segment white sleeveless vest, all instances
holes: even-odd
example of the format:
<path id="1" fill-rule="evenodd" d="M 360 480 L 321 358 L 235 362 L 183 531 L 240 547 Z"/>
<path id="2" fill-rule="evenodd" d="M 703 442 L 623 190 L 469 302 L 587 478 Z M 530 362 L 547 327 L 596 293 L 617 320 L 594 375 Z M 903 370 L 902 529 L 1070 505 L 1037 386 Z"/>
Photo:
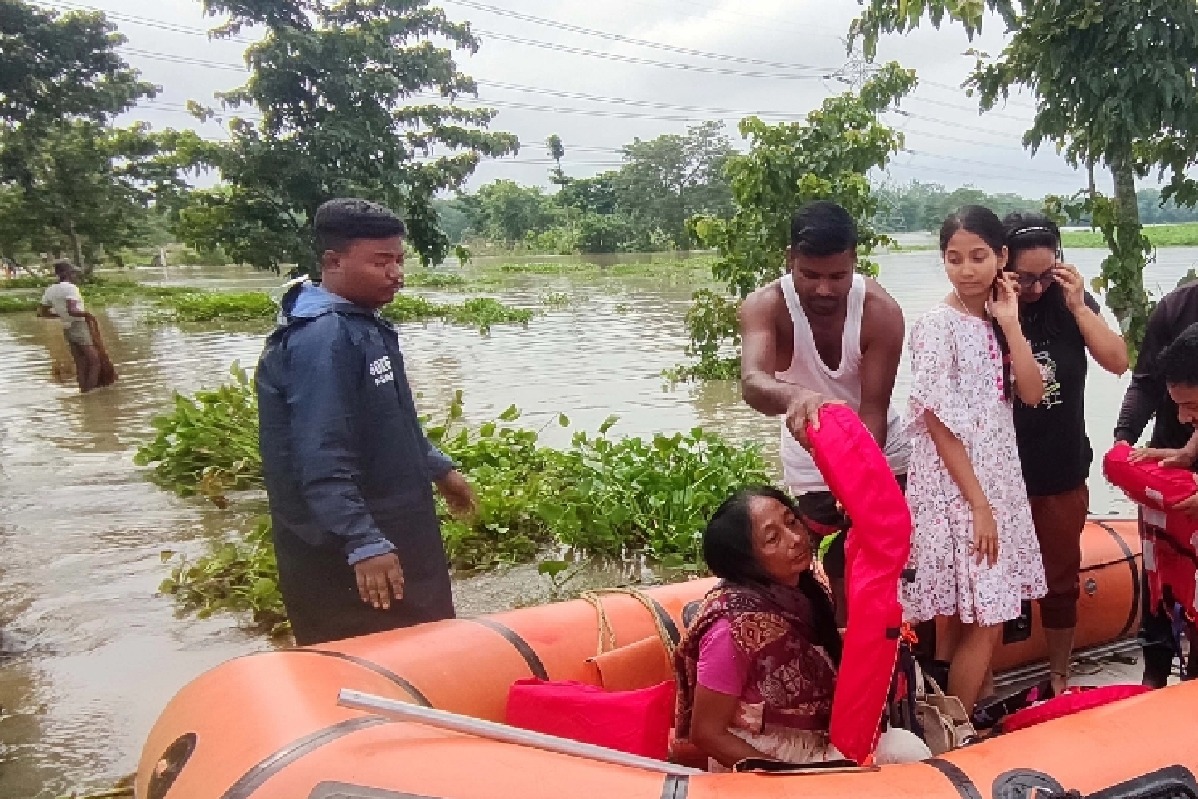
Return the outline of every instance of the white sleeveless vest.
<path id="1" fill-rule="evenodd" d="M 861 324 L 867 287 L 864 276 L 856 274 L 849 295 L 841 349 L 841 359 L 837 369 L 829 369 L 817 350 L 811 328 L 789 275 L 780 281 L 794 329 L 792 362 L 787 370 L 775 373 L 775 378 L 782 382 L 793 384 L 829 397 L 845 401 L 854 411 L 859 412 L 861 403 Z M 795 494 L 829 490 L 810 455 L 794 438 L 787 427 L 784 415 L 781 420 L 781 453 L 785 485 Z M 888 411 L 887 438 L 884 453 L 893 472 L 900 475 L 906 472 L 910 449 L 898 411 L 892 404 Z"/>

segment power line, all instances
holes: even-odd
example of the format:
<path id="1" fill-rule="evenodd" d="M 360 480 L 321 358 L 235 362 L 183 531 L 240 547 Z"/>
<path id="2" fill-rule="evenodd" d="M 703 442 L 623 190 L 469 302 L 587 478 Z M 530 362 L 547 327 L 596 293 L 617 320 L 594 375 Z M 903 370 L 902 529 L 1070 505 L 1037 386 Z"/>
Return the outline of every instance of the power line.
<path id="1" fill-rule="evenodd" d="M 908 149 L 904 149 L 904 152 L 921 157 L 992 168 L 1004 169 L 1006 165 L 972 159 Z M 1077 177 L 1077 173 L 1068 173 L 1056 171 L 1049 172 L 1037 169 L 1038 174 L 1049 177 Z"/>
<path id="2" fill-rule="evenodd" d="M 1026 175 L 1006 173 L 1001 175 L 995 174 L 980 174 L 976 172 L 960 170 L 931 168 L 908 164 L 890 164 L 885 171 L 896 169 L 943 175 L 952 175 L 975 179 L 1002 180 L 1014 180 L 1024 182 L 1030 182 L 1043 183 L 1040 179 Z"/>
<path id="3" fill-rule="evenodd" d="M 506 16 L 552 27 L 659 49 L 713 59 L 784 69 L 797 69 L 815 71 L 817 75 L 799 76 L 752 72 L 744 73 L 732 71 L 718 73 L 755 77 L 796 78 L 835 77 L 843 68 L 821 68 L 803 64 L 769 61 L 678 47 L 655 41 L 638 39 L 531 15 L 519 14 L 471 0 L 457 0 L 460 4 L 500 13 Z M 77 10 L 99 11 L 116 20 L 172 32 L 209 37 L 208 30 L 165 21 L 110 11 L 67 0 L 50 0 L 49 4 Z M 175 55 L 128 49 L 128 53 L 151 59 L 243 72 L 247 71 L 246 65 L 207 61 Z M 564 47 L 555 43 L 478 31 L 483 34 L 510 41 L 553 49 Z M 976 110 L 976 108 L 912 95 L 909 100 L 956 110 Z M 921 78 L 919 84 L 958 94 L 962 87 Z M 569 52 L 628 61 L 628 57 L 573 48 Z M 1007 99 L 1006 105 L 1036 111 L 1035 105 Z M 988 111 L 987 116 L 1023 121 L 1024 118 Z M 675 64 L 673 68 L 703 71 L 707 69 L 697 65 Z M 235 35 L 228 40 L 249 44 L 256 42 Z M 711 8 L 703 4 L 692 2 L 688 4 Z M 656 66 L 673 62 L 651 62 Z"/>
<path id="4" fill-rule="evenodd" d="M 236 65 L 231 63 L 211 61 L 185 56 L 163 53 L 158 53 L 131 48 L 125 48 L 125 52 L 131 55 L 170 63 L 191 65 L 217 69 L 228 70 L 244 73 L 248 73 L 248 68 L 243 65 Z"/>
<path id="5" fill-rule="evenodd" d="M 967 107 L 945 101 L 938 100 L 920 97 L 916 94 L 904 99 L 906 100 L 933 105 L 950 109 L 965 110 Z M 975 108 L 979 116 L 983 115 L 987 117 L 993 118 L 1010 120 L 1022 122 L 1026 122 L 1028 118 L 991 111 L 983 112 Z"/>
<path id="6" fill-rule="evenodd" d="M 141 26 L 190 35 L 201 35 L 208 39 L 210 32 L 205 29 L 139 16 L 125 14 L 66 0 L 45 0 L 45 4 L 70 10 L 100 12 L 111 19 Z M 240 43 L 255 44 L 254 40 L 239 36 L 229 36 L 228 40 Z"/>
<path id="7" fill-rule="evenodd" d="M 503 33 L 478 29 L 478 33 L 486 37 L 537 48 L 619 62 L 735 77 L 764 78 L 791 80 L 808 80 L 835 77 L 840 71 L 831 69 L 823 73 L 803 75 L 781 73 L 751 72 L 675 62 L 669 62 L 611 53 L 521 37 Z"/>
<path id="8" fill-rule="evenodd" d="M 629 63 L 733 76 L 787 79 L 807 79 L 836 77 L 843 68 L 829 68 L 812 75 L 801 75 L 740 71 L 648 59 L 571 47 L 556 43 L 479 30 L 479 33 L 503 40 L 535 47 Z M 651 47 L 709 58 L 788 69 L 820 70 L 820 68 L 799 64 L 788 64 L 678 47 L 648 40 L 643 40 L 530 15 L 505 12 L 507 16 L 560 28 Z M 169 31 L 208 37 L 208 32 L 201 29 L 164 21 L 113 12 L 65 0 L 53 0 L 54 5 L 86 10 L 101 11 L 115 19 Z M 186 64 L 245 73 L 248 68 L 243 64 L 210 61 L 171 54 L 129 48 L 125 51 L 135 56 L 177 64 Z M 972 107 L 911 95 L 908 100 L 956 110 L 976 110 Z M 960 92 L 959 87 L 921 79 L 920 84 L 955 92 Z M 462 0 L 463 5 L 475 6 L 500 13 L 502 9 L 469 0 Z M 1023 118 L 988 111 L 989 116 L 1023 122 Z M 776 118 L 802 116 L 788 113 L 779 113 L 769 115 Z M 254 43 L 248 39 L 233 37 L 237 42 Z M 536 91 L 528 86 L 519 91 Z"/>
<path id="9" fill-rule="evenodd" d="M 655 41 L 635 38 L 624 35 L 517 12 L 507 9 L 470 0 L 451 0 L 459 5 L 499 15 L 508 18 L 556 29 L 662 51 L 748 65 L 761 66 L 788 70 L 823 71 L 826 69 L 803 64 L 778 62 L 731 55 L 677 46 Z"/>

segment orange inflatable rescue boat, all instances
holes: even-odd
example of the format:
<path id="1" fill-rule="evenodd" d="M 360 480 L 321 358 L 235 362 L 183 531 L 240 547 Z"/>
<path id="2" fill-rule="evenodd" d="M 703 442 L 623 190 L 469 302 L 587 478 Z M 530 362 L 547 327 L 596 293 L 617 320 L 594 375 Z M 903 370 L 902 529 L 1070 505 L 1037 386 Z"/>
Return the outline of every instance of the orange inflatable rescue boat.
<path id="1" fill-rule="evenodd" d="M 671 676 L 662 638 L 676 643 L 687 605 L 703 595 L 713 581 L 701 580 L 630 593 L 601 594 L 594 599 L 617 648 L 596 658 L 601 623 L 594 604 L 579 600 L 470 619 L 455 619 L 321 646 L 243 656 L 220 665 L 183 688 L 165 709 L 146 742 L 135 782 L 138 799 L 504 799 L 560 799 L 565 796 L 641 799 L 723 797 L 917 797 L 932 799 L 1033 798 L 1032 787 L 1076 789 L 1086 796 L 1125 784 L 1178 781 L 1198 791 L 1190 772 L 1198 768 L 1192 730 L 1198 715 L 1198 682 L 1190 682 L 997 737 L 926 762 L 844 772 L 792 775 L 663 773 L 510 744 L 348 709 L 337 704 L 342 688 L 501 723 L 510 685 L 528 677 L 587 682 L 619 690 L 654 684 Z M 1085 530 L 1079 646 L 1108 643 L 1135 630 L 1138 605 L 1134 523 L 1092 521 Z M 1026 640 L 1001 647 L 999 662 L 1010 668 L 1043 657 L 1041 632 L 1035 628 Z M 1178 793 L 1105 793 L 1101 796 L 1198 796 Z"/>
<path id="2" fill-rule="evenodd" d="M 715 581 L 699 580 L 642 590 L 618 589 L 586 595 L 583 599 L 469 619 L 454 619 L 317 646 L 249 655 L 224 663 L 185 686 L 166 707 L 145 743 L 134 786 L 138 799 L 560 799 L 567 796 L 636 799 L 855 797 L 942 799 L 1030 799 L 1078 791 L 1084 797 L 1198 798 L 1198 753 L 1192 734 L 1198 714 L 1198 681 L 1166 688 L 992 738 L 923 762 L 868 768 L 799 768 L 777 773 L 707 773 L 676 763 L 541 739 L 503 724 L 510 690 L 520 680 L 576 681 L 618 692 L 658 685 L 674 676 L 669 655 L 695 606 Z M 1128 638 L 1137 628 L 1140 605 L 1140 553 L 1135 521 L 1092 520 L 1084 531 L 1077 649 L 1105 647 Z M 1034 608 L 1025 624 L 1008 624 L 995 668 L 1027 670 L 1046 653 Z M 856 615 L 850 598 L 850 635 Z M 891 664 L 879 663 L 887 680 Z"/>

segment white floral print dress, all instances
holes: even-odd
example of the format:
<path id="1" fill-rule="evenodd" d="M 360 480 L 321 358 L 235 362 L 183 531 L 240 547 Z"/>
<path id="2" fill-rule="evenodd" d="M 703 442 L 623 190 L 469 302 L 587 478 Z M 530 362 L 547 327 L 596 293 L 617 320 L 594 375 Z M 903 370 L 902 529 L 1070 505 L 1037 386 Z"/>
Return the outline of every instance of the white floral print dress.
<path id="1" fill-rule="evenodd" d="M 1046 593 L 1045 575 L 1018 457 L 1011 402 L 1004 399 L 1002 354 L 991 323 L 941 304 L 916 321 L 910 335 L 913 382 L 905 421 L 912 445 L 907 496 L 912 515 L 913 535 L 909 566 L 915 569 L 915 581 L 903 584 L 903 607 L 909 621 L 925 621 L 939 615 L 958 616 L 963 622 L 992 625 L 1018 617 L 1023 600 L 1039 598 Z M 924 411 L 931 411 L 964 444 L 975 473 L 996 515 L 999 543 L 997 564 L 977 563 L 971 550 L 974 535 L 971 509 L 940 457 L 924 421 Z"/>

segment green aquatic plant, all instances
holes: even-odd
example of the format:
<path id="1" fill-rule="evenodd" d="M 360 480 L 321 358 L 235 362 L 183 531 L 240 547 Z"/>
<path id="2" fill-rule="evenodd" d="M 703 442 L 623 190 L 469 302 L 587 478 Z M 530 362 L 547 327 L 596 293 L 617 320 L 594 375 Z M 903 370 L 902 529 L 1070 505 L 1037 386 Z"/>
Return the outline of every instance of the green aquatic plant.
<path id="1" fill-rule="evenodd" d="M 609 438 L 607 433 L 616 420 L 611 416 L 594 436 L 579 432 L 574 435 L 571 445 L 558 464 L 560 478 L 554 494 L 540 510 L 561 543 L 589 554 L 613 556 L 646 556 L 667 565 L 697 567 L 701 562 L 701 537 L 704 526 L 719 504 L 744 484 L 767 484 L 773 479 L 761 450 L 754 444 L 735 444 L 699 427 L 669 435 L 658 433 L 648 440 L 637 437 Z"/>
<path id="2" fill-rule="evenodd" d="M 94 308 L 145 301 L 156 305 L 168 299 L 198 294 L 200 290 L 193 288 L 149 285 L 130 281 L 112 281 L 101 278 L 95 278 L 80 287 L 87 308 Z M 0 313 L 36 312 L 41 296 L 40 292 L 30 290 L 31 287 L 45 289 L 51 282 L 35 283 L 28 277 L 0 283 Z M 11 285 L 18 282 L 19 286 Z"/>
<path id="3" fill-rule="evenodd" d="M 445 322 L 476 328 L 480 333 L 487 334 L 495 324 L 526 326 L 537 315 L 533 310 L 511 307 L 493 298 L 483 297 L 473 297 L 460 304 L 439 305 L 439 315 Z"/>
<path id="4" fill-rule="evenodd" d="M 56 279 L 52 276 L 34 276 L 25 275 L 11 278 L 0 281 L 0 290 L 35 289 L 43 289 L 53 284 Z"/>
<path id="5" fill-rule="evenodd" d="M 223 508 L 227 503 L 226 494 L 231 491 L 262 487 L 262 468 L 258 445 L 257 400 L 250 376 L 235 361 L 230 370 L 233 380 L 214 389 L 199 390 L 191 397 L 175 393 L 172 410 L 156 417 L 152 423 L 156 431 L 154 438 L 135 451 L 134 462 L 140 466 L 152 466 L 151 475 L 156 482 L 184 496 L 201 494 Z"/>
<path id="6" fill-rule="evenodd" d="M 520 411 L 512 405 L 494 419 L 475 426 L 466 426 L 462 392 L 457 391 L 442 420 L 423 419 L 428 437 L 453 459 L 478 492 L 478 511 L 472 518 L 454 519 L 438 498 L 438 509 L 448 556 L 454 570 L 471 571 L 531 561 L 551 550 L 634 559 L 646 557 L 665 565 L 700 570 L 700 535 L 708 518 L 722 500 L 742 485 L 769 482 L 772 475 L 756 445 L 734 443 L 699 428 L 649 439 L 609 437 L 618 418 L 609 416 L 593 434 L 576 432 L 567 447 L 559 449 L 541 444 L 542 431 L 522 424 Z M 231 384 L 177 399 L 173 410 L 155 420 L 157 435 L 137 452 L 137 463 L 151 467 L 155 481 L 184 495 L 202 495 L 241 514 L 250 512 L 230 503 L 228 491 L 262 486 L 261 463 L 257 453 L 257 419 L 252 386 L 246 373 L 235 365 Z M 205 555 L 177 562 L 162 591 L 175 595 L 186 610 L 248 612 L 257 624 L 277 629 L 283 613 L 267 520 L 261 520 L 243 540 L 235 536 L 213 542 Z M 571 420 L 561 413 L 546 424 L 569 428 Z"/>
<path id="7" fill-rule="evenodd" d="M 39 303 L 39 297 L 33 295 L 15 293 L 10 294 L 0 294 L 0 314 L 21 313 L 36 313 Z"/>
<path id="8" fill-rule="evenodd" d="M 438 271 L 429 269 L 418 269 L 405 272 L 404 279 L 404 286 L 411 287 L 442 289 L 455 289 L 465 287 L 468 281 L 462 274 L 451 272 Z"/>
<path id="9" fill-rule="evenodd" d="M 563 292 L 550 292 L 540 296 L 540 302 L 542 306 L 555 309 L 562 309 L 570 307 L 573 303 L 573 298 L 569 293 Z"/>
<path id="10" fill-rule="evenodd" d="M 202 323 L 218 321 L 273 321 L 278 312 L 278 305 L 268 293 L 252 292 L 198 292 L 174 296 L 154 318 L 161 321 L 191 322 Z"/>
<path id="11" fill-rule="evenodd" d="M 693 294 L 693 302 L 685 316 L 685 322 L 690 335 L 690 340 L 683 352 L 696 360 L 663 371 L 663 376 L 673 384 L 690 380 L 737 380 L 740 375 L 739 349 L 741 340 L 738 316 L 740 301 L 726 294 L 701 289 Z"/>
<path id="12" fill-rule="evenodd" d="M 231 612 L 248 615 L 254 626 L 273 636 L 281 636 L 291 632 L 278 583 L 278 571 L 269 517 L 257 517 L 245 535 L 233 535 L 211 543 L 203 556 L 191 559 L 171 551 L 162 552 L 163 562 L 173 562 L 170 576 L 159 585 L 160 592 L 174 596 L 181 609 L 194 612 L 202 619 L 219 612 Z"/>

